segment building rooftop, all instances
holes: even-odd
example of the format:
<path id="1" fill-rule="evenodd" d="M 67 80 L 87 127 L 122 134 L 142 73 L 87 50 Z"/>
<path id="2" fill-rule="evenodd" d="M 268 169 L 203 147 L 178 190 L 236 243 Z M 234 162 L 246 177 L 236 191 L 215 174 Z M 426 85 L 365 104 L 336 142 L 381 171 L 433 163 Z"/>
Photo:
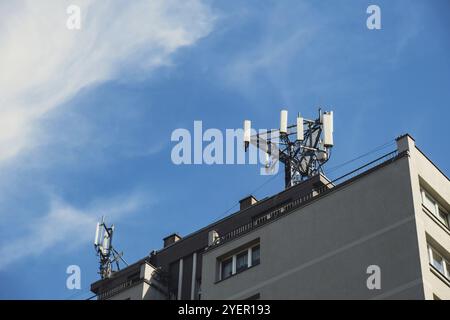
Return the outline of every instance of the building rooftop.
<path id="1" fill-rule="evenodd" d="M 404 135 L 397 138 L 397 148 L 344 174 L 332 180 L 320 174 L 271 196 L 258 201 L 252 194 L 239 201 L 240 209 L 236 212 L 229 215 L 183 237 L 175 233 L 164 238 L 164 245 L 161 249 L 151 252 L 148 256 L 117 272 L 109 279 L 97 281 L 91 285 L 91 290 L 98 295 L 105 290 L 110 290 L 126 278 L 137 272 L 139 264 L 147 263 L 155 267 L 155 269 L 170 272 L 170 265 L 174 262 L 195 252 L 201 253 L 207 251 L 213 250 L 228 242 L 243 236 L 267 224 L 282 218 L 303 207 L 329 194 L 337 191 L 343 187 L 397 160 L 409 155 L 411 140 L 409 135 Z M 210 235 L 212 231 L 216 234 L 212 241 Z"/>

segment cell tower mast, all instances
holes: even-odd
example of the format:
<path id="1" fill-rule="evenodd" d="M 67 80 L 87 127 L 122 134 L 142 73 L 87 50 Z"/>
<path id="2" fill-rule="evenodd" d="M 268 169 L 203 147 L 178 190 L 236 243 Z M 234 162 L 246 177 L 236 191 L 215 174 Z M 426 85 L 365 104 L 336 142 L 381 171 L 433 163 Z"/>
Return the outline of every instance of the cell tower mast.
<path id="1" fill-rule="evenodd" d="M 112 245 L 112 241 L 114 230 L 114 225 L 108 227 L 105 221 L 104 217 L 102 217 L 102 221 L 97 223 L 97 224 L 94 242 L 94 246 L 99 257 L 100 263 L 99 272 L 101 279 L 105 279 L 110 277 L 113 272 L 120 270 L 120 266 L 119 262 L 122 261 L 128 267 L 128 263 L 123 259 L 123 252 L 116 251 Z M 116 266 L 116 270 L 114 270 L 114 263 Z"/>
<path id="2" fill-rule="evenodd" d="M 277 130 L 271 130 L 252 135 L 251 130 L 251 121 L 247 120 L 244 121 L 244 147 L 247 152 L 251 143 L 266 154 L 266 169 L 272 169 L 277 160 L 284 164 L 285 172 L 285 188 L 288 188 L 319 173 L 323 172 L 322 166 L 329 160 L 333 143 L 333 112 L 323 112 L 319 108 L 319 117 L 314 120 L 305 119 L 299 114 L 294 125 L 288 125 L 288 111 L 282 109 L 280 119 L 280 128 Z"/>

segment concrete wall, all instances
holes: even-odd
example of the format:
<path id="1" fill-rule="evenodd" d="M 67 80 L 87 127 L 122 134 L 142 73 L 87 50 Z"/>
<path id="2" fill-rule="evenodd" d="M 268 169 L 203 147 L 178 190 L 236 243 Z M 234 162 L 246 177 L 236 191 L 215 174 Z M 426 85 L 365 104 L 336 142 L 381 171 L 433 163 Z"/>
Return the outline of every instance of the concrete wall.
<path id="1" fill-rule="evenodd" d="M 450 262 L 450 230 L 438 222 L 435 217 L 422 207 L 422 200 L 420 192 L 420 187 L 424 188 L 450 213 L 450 181 L 415 145 L 414 141 L 411 137 L 407 136 L 403 139 L 403 143 L 399 143 L 399 147 L 409 151 L 409 169 L 411 173 L 411 187 L 413 191 L 416 221 L 417 235 L 419 243 L 421 267 L 423 276 L 425 295 L 425 299 L 433 299 L 435 295 L 441 299 L 450 300 L 450 282 L 433 270 L 429 264 L 427 249 L 427 242 L 432 243 L 434 247 L 440 251 Z"/>
<path id="2" fill-rule="evenodd" d="M 149 261 L 154 265 L 160 267 L 169 273 L 170 279 L 170 289 L 172 298 L 178 298 L 179 262 L 183 258 L 183 273 L 181 279 L 181 293 L 180 298 L 184 300 L 188 300 L 192 298 L 197 299 L 198 295 L 198 285 L 195 284 L 194 292 L 192 292 L 193 262 L 193 255 L 197 252 L 197 259 L 195 276 L 199 278 L 201 274 L 201 253 L 208 245 L 208 235 L 209 231 L 214 230 L 223 235 L 244 224 L 251 222 L 256 216 L 280 206 L 284 203 L 289 202 L 298 197 L 304 194 L 310 193 L 313 188 L 322 186 L 328 182 L 323 176 L 318 176 L 311 179 L 273 196 L 262 200 L 252 206 L 237 212 L 211 224 L 185 237 L 171 245 L 158 251 Z"/>
<path id="3" fill-rule="evenodd" d="M 176 299 L 179 297 L 186 300 L 193 299 L 198 299 L 201 281 L 202 253 L 208 245 L 208 233 L 214 229 L 219 235 L 223 235 L 242 225 L 250 222 L 256 217 L 268 211 L 279 207 L 284 204 L 304 195 L 308 194 L 314 189 L 322 187 L 330 181 L 322 176 L 317 176 L 272 196 L 261 200 L 251 206 L 241 210 L 190 234 L 160 250 L 148 257 L 140 260 L 132 265 L 114 274 L 113 278 L 97 281 L 91 285 L 91 291 L 97 294 L 109 291 L 124 283 L 128 277 L 133 276 L 138 272 L 141 264 L 149 262 L 151 265 L 156 266 L 168 274 L 169 278 L 169 283 L 168 288 L 170 292 L 170 299 Z M 147 292 L 148 288 L 143 285 L 142 289 L 145 300 L 149 295 Z M 182 276 L 180 278 L 180 260 L 183 260 Z M 119 299 L 126 298 L 126 293 L 121 293 L 118 297 Z M 141 288 L 133 288 L 132 291 L 136 290 L 140 292 Z M 194 271 L 194 254 L 196 257 Z M 129 294 L 135 296 L 134 291 Z M 178 290 L 181 285 L 181 290 Z"/>
<path id="4" fill-rule="evenodd" d="M 202 299 L 244 299 L 259 293 L 261 299 L 424 299 L 424 294 L 422 272 L 415 218 L 415 210 L 408 157 L 403 157 L 395 161 L 342 186 L 311 203 L 280 219 L 266 225 L 244 236 L 209 251 L 203 255 L 202 282 Z M 259 265 L 219 282 L 216 273 L 217 258 L 238 247 L 258 238 L 260 239 L 261 261 Z M 369 265 L 378 265 L 381 269 L 381 290 L 368 290 L 366 283 L 369 276 L 366 272 Z"/>
<path id="5" fill-rule="evenodd" d="M 115 295 L 108 299 L 109 300 L 142 300 L 144 295 L 144 286 L 147 291 L 149 286 L 142 282 L 138 284 L 119 293 Z"/>
<path id="6" fill-rule="evenodd" d="M 139 269 L 139 279 L 134 280 L 131 285 L 122 289 L 118 293 L 106 298 L 110 300 L 162 300 L 166 299 L 166 294 L 163 289 L 164 287 L 154 276 L 155 267 L 145 262 L 142 262 L 138 265 L 132 265 L 133 270 Z M 116 279 L 115 285 L 119 286 L 129 281 L 126 276 L 127 272 Z M 114 290 L 114 287 L 110 287 L 109 290 Z"/>
<path id="7" fill-rule="evenodd" d="M 425 187 L 450 213 L 450 181 L 416 146 L 413 139 L 406 135 L 397 141 L 399 151 L 407 151 L 408 155 L 358 177 L 309 203 L 296 211 L 230 242 L 201 254 L 208 243 L 207 235 L 210 230 L 217 230 L 222 235 L 283 204 L 299 197 L 310 189 L 313 180 L 286 190 L 255 205 L 214 223 L 157 252 L 148 263 L 143 259 L 116 274 L 110 279 L 94 282 L 91 287 L 93 292 L 100 294 L 116 288 L 140 272 L 142 280 L 117 294 L 110 299 L 163 299 L 167 297 L 151 286 L 153 264 L 169 272 L 176 299 L 179 276 L 179 260 L 184 259 L 180 294 L 182 299 L 197 299 L 200 279 L 203 299 L 243 299 L 259 294 L 261 299 L 430 299 L 436 296 L 442 299 L 450 299 L 450 282 L 435 272 L 428 263 L 427 243 L 432 242 L 450 262 L 450 229 L 439 224 L 436 219 L 422 208 L 420 188 Z M 217 258 L 257 238 L 261 243 L 261 264 L 223 281 L 217 282 Z M 381 269 L 381 290 L 368 290 L 366 283 L 369 276 L 366 272 L 368 265 L 378 265 Z M 194 272 L 194 253 L 196 255 Z"/>

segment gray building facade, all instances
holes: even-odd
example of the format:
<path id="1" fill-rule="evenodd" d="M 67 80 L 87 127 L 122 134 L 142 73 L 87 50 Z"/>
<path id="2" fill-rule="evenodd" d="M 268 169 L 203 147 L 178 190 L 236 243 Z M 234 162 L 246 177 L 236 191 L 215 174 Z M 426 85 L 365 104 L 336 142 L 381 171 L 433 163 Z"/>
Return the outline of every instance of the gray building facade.
<path id="1" fill-rule="evenodd" d="M 102 299 L 373 299 L 450 299 L 450 230 L 449 226 L 450 198 L 450 181 L 415 145 L 414 140 L 408 135 L 397 138 L 397 150 L 339 181 L 331 182 L 324 176 L 319 175 L 261 201 L 248 197 L 241 201 L 241 210 L 184 238 L 174 235 L 164 238 L 165 247 L 107 279 L 92 284 L 91 289 Z M 134 274 L 135 282 L 127 280 Z"/>

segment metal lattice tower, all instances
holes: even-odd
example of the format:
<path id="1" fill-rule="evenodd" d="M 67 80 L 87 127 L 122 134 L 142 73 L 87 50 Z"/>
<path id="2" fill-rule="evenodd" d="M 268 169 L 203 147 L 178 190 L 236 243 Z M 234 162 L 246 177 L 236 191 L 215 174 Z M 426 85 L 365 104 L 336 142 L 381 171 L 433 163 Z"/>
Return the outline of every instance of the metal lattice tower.
<path id="1" fill-rule="evenodd" d="M 287 121 L 287 110 L 281 110 L 280 129 L 276 130 L 269 130 L 262 133 L 251 135 L 251 122 L 247 120 L 244 123 L 244 143 L 246 152 L 251 144 L 266 153 L 267 159 L 266 166 L 267 170 L 273 167 L 277 160 L 284 164 L 285 172 L 285 187 L 288 188 L 308 178 L 323 172 L 322 166 L 329 160 L 333 143 L 333 112 L 322 112 L 319 108 L 319 117 L 314 120 L 306 119 L 298 115 L 296 124 L 288 126 Z"/>
<path id="2" fill-rule="evenodd" d="M 104 217 L 102 217 L 102 221 L 97 224 L 95 237 L 94 244 L 96 251 L 100 261 L 99 273 L 102 279 L 109 278 L 113 272 L 120 270 L 120 266 L 119 262 L 122 261 L 126 265 L 128 265 L 126 261 L 123 258 L 123 252 L 117 252 L 112 245 L 112 241 L 114 230 L 114 224 L 110 227 L 107 226 Z M 116 270 L 114 270 L 114 263 L 116 266 Z"/>

